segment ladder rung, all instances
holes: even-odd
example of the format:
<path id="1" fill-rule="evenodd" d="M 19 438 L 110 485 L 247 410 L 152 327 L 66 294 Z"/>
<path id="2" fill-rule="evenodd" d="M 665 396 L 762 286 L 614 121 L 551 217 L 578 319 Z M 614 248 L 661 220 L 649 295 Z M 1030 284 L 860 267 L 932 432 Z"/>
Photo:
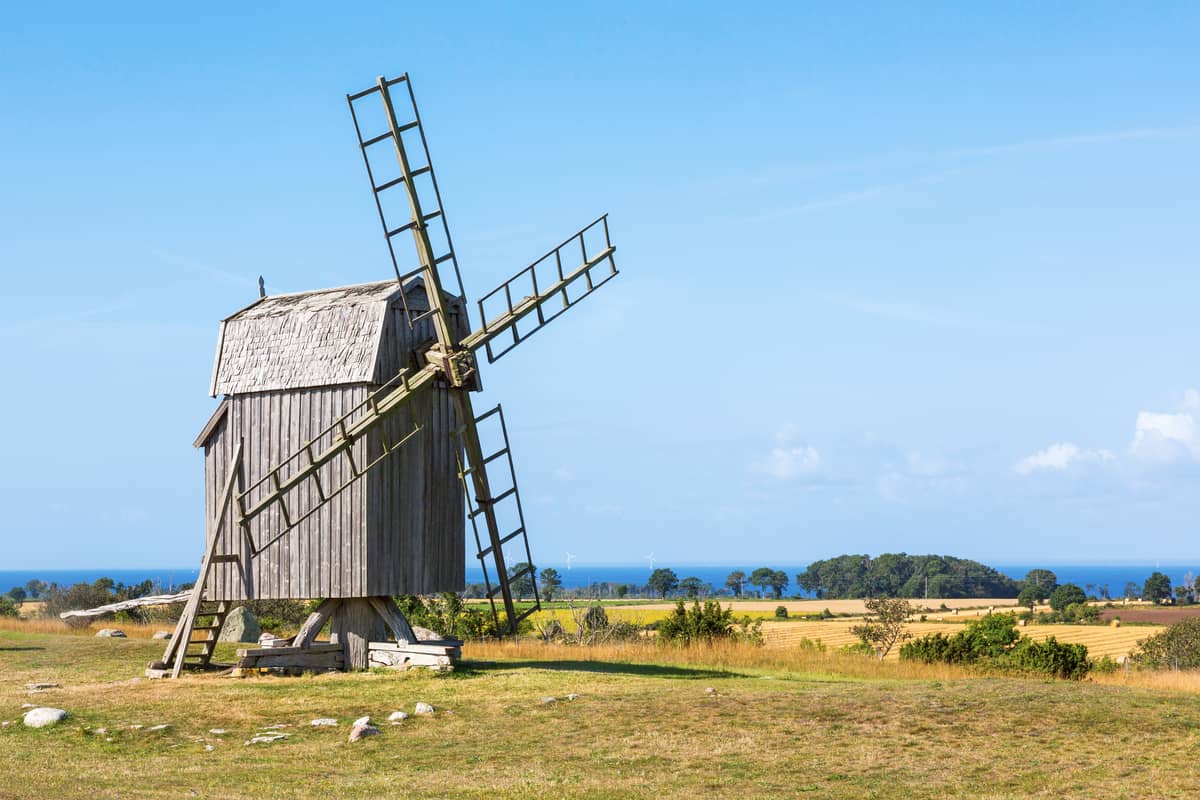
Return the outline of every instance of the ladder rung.
<path id="1" fill-rule="evenodd" d="M 240 556 L 236 554 L 217 554 L 210 557 L 210 563 L 236 563 L 240 561 Z"/>
<path id="2" fill-rule="evenodd" d="M 507 446 L 483 459 L 483 465 L 489 464 L 489 463 L 503 455 L 507 454 L 509 451 Z M 464 477 L 469 475 L 476 471 L 476 467 L 469 467 L 461 473 Z"/>
<path id="3" fill-rule="evenodd" d="M 392 132 L 389 131 L 367 140 L 363 140 L 361 146 L 366 148 L 392 137 Z M 417 127 L 420 122 L 414 121 L 398 126 L 397 132 L 402 133 L 406 131 Z"/>
<path id="4" fill-rule="evenodd" d="M 402 183 L 406 182 L 406 179 L 403 175 L 373 188 L 378 193 Z M 431 166 L 427 165 L 412 171 L 410 177 L 414 178 L 431 171 Z"/>
<path id="5" fill-rule="evenodd" d="M 400 233 L 410 230 L 417 225 L 415 221 L 411 221 L 403 225 L 389 231 L 386 234 L 389 238 Z M 442 215 L 442 210 L 438 209 L 421 217 L 421 223 L 427 222 Z"/>
<path id="6" fill-rule="evenodd" d="M 519 535 L 525 532 L 524 527 L 521 527 L 504 537 L 500 539 L 499 544 L 501 547 L 511 541 Z M 489 555 L 495 548 L 495 546 L 489 546 L 477 554 L 477 558 L 482 559 Z"/>

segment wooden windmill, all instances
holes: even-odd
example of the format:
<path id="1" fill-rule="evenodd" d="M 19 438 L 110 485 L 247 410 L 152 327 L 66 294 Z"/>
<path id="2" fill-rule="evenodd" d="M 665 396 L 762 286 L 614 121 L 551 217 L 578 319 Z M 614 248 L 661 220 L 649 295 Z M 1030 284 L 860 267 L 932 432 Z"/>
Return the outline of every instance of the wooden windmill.
<path id="1" fill-rule="evenodd" d="M 162 660 L 151 664 L 150 675 L 178 676 L 185 663 L 208 665 L 226 613 L 238 601 L 254 599 L 324 599 L 288 647 L 254 651 L 258 666 L 364 668 L 371 664 L 421 663 L 421 656 L 450 654 L 452 643 L 419 644 L 392 596 L 462 590 L 464 581 L 465 525 L 469 520 L 494 615 L 499 598 L 510 631 L 537 606 L 518 614 L 509 583 L 534 575 L 503 414 L 499 406 L 477 415 L 470 394 L 481 389 L 477 354 L 493 362 L 617 274 L 606 215 L 589 224 L 477 301 L 479 327 L 473 330 L 454 249 L 410 81 L 405 74 L 347 97 L 395 274 L 393 281 L 265 297 L 222 321 L 210 392 L 224 399 L 195 443 L 205 451 L 206 478 L 206 547 L 198 580 Z M 412 237 L 416 256 L 409 258 L 396 239 Z M 314 641 L 326 622 L 331 622 L 331 642 Z M 527 566 L 510 575 L 510 565 L 519 561 Z M 379 129 L 367 126 L 373 109 Z"/>

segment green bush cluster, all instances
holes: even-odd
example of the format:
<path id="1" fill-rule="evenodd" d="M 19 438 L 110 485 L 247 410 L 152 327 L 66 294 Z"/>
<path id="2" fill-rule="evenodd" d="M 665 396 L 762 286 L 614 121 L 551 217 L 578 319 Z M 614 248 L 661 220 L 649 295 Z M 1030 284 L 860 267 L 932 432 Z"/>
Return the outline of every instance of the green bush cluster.
<path id="1" fill-rule="evenodd" d="M 739 621 L 734 620 L 731 607 L 723 608 L 717 600 L 706 600 L 702 605 L 696 599 L 689 610 L 681 599 L 669 616 L 659 621 L 656 625 L 660 641 L 686 644 L 697 641 L 711 641 L 719 639 L 728 639 L 762 643 L 761 621 L 753 621 L 746 615 Z"/>
<path id="2" fill-rule="evenodd" d="M 1053 636 L 1040 643 L 1018 633 L 1015 615 L 996 613 L 968 623 L 964 629 L 952 636 L 936 633 L 908 642 L 901 647 L 900 656 L 902 660 L 969 665 L 1004 671 L 1044 675 L 1070 679 L 1082 679 L 1090 668 L 1086 645 L 1059 643 Z"/>
<path id="3" fill-rule="evenodd" d="M 424 597 L 413 595 L 403 595 L 395 598 L 402 613 L 412 624 L 428 628 L 442 635 L 463 640 L 476 640 L 501 636 L 507 633 L 507 621 L 504 615 L 500 616 L 499 625 L 489 611 L 467 606 L 457 593 L 446 592 L 439 595 Z M 531 624 L 527 618 L 520 623 L 518 632 L 531 630 Z"/>
<path id="4" fill-rule="evenodd" d="M 1140 665 L 1152 668 L 1190 669 L 1200 667 L 1200 617 L 1188 617 L 1170 626 L 1166 630 L 1142 640 L 1134 654 L 1134 660 Z"/>
<path id="5" fill-rule="evenodd" d="M 0 597 L 0 617 L 15 617 L 19 616 L 17 605 L 9 595 L 4 595 Z"/>
<path id="6" fill-rule="evenodd" d="M 775 608 L 774 617 L 783 619 L 788 618 L 789 614 L 787 607 L 783 605 L 780 605 Z"/>

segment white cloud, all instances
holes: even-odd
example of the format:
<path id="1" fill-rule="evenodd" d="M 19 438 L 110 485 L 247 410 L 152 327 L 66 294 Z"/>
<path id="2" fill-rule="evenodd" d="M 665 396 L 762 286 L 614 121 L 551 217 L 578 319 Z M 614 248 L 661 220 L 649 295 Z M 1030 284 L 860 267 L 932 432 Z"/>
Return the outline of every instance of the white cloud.
<path id="1" fill-rule="evenodd" d="M 819 468 L 821 461 L 819 452 L 813 447 L 806 445 L 773 448 L 759 466 L 761 470 L 778 479 L 785 480 L 812 473 Z"/>
<path id="2" fill-rule="evenodd" d="M 1039 471 L 1065 471 L 1073 465 L 1089 463 L 1102 463 L 1114 461 L 1115 457 L 1108 449 L 1090 450 L 1083 449 L 1072 443 L 1063 442 L 1050 445 L 1050 446 L 1018 461 L 1013 468 L 1016 473 L 1024 476 Z"/>
<path id="3" fill-rule="evenodd" d="M 1200 461 L 1200 391 L 1188 388 L 1178 404 L 1176 413 L 1141 411 L 1137 414 L 1135 425 L 1135 436 L 1129 447 L 1130 454 L 1142 461 L 1156 463 L 1167 463 L 1179 461 Z"/>

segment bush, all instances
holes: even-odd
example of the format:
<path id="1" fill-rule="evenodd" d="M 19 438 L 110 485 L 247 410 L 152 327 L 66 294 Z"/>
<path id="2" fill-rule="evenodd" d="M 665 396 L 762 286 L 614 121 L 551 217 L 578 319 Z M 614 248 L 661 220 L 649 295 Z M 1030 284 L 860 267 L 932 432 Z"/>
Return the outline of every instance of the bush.
<path id="1" fill-rule="evenodd" d="M 458 594 L 451 592 L 424 598 L 414 595 L 405 595 L 394 598 L 401 611 L 411 624 L 431 629 L 442 635 L 463 640 L 475 640 L 501 636 L 507 633 L 506 619 L 502 614 L 499 626 L 489 612 L 466 606 Z M 532 630 L 532 625 L 528 619 L 521 621 L 518 632 Z"/>
<path id="2" fill-rule="evenodd" d="M 936 663 L 975 665 L 1005 671 L 1046 675 L 1072 679 L 1081 679 L 1089 669 L 1086 645 L 1058 643 L 1052 636 L 1044 642 L 1036 642 L 1016 630 L 1014 614 L 990 614 L 966 624 L 966 628 L 950 637 L 940 633 L 931 634 L 904 644 L 900 651 L 900 659 Z"/>
<path id="3" fill-rule="evenodd" d="M 681 599 L 670 615 L 658 622 L 657 628 L 660 641 L 687 644 L 697 641 L 711 641 L 717 639 L 727 639 L 748 641 L 758 643 L 762 641 L 760 621 L 752 622 L 748 616 L 743 617 L 739 623 L 734 621 L 731 607 L 723 608 L 717 600 L 706 600 L 702 606 L 697 599 L 689 610 Z"/>
<path id="4" fill-rule="evenodd" d="M 258 620 L 261 630 L 281 635 L 298 631 L 300 627 L 320 602 L 279 599 L 273 600 L 258 600 L 246 602 L 245 607 L 254 614 Z"/>
<path id="5" fill-rule="evenodd" d="M 1022 637 L 1015 647 L 1003 657 L 997 666 L 1006 670 L 1052 676 L 1067 679 L 1080 680 L 1087 674 L 1089 667 L 1086 645 L 1060 643 L 1052 636 L 1041 642 L 1036 642 L 1028 637 Z"/>
<path id="6" fill-rule="evenodd" d="M 788 610 L 786 606 L 780 605 L 775 608 L 774 615 L 777 618 L 788 618 Z"/>
<path id="7" fill-rule="evenodd" d="M 1188 617 L 1172 625 L 1162 632 L 1139 642 L 1133 659 L 1142 665 L 1154 668 L 1163 668 L 1186 669 L 1200 667 L 1200 617 Z"/>
<path id="8" fill-rule="evenodd" d="M 600 603 L 596 603 L 589 606 L 583 616 L 580 627 L 587 632 L 601 631 L 610 628 L 609 621 L 604 607 Z"/>
<path id="9" fill-rule="evenodd" d="M 19 617 L 18 607 L 9 595 L 4 595 L 0 597 L 0 617 Z"/>

